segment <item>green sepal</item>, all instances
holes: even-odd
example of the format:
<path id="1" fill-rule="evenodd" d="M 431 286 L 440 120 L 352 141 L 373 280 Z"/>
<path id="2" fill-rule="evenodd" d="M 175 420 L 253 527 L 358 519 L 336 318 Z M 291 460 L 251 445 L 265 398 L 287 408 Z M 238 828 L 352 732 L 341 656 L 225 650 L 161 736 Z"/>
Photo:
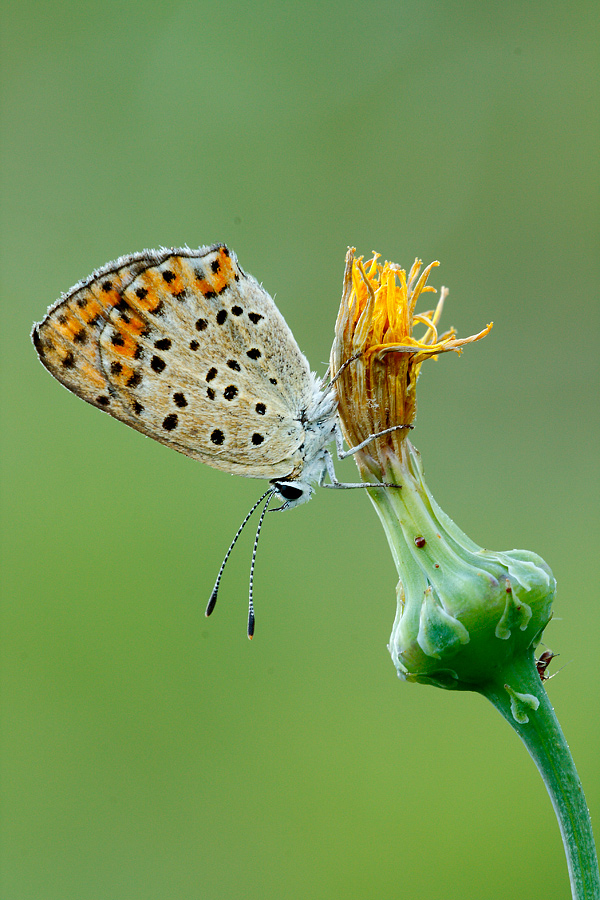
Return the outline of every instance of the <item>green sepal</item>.
<path id="1" fill-rule="evenodd" d="M 539 699 L 530 693 L 521 693 L 516 691 L 509 685 L 505 683 L 504 687 L 510 698 L 511 713 L 515 721 L 520 724 L 527 724 L 529 721 L 529 712 L 537 710 L 540 704 Z"/>
<path id="2" fill-rule="evenodd" d="M 436 659 L 441 659 L 443 653 L 444 659 L 450 658 L 459 650 L 461 646 L 469 642 L 470 638 L 468 631 L 460 621 L 445 611 L 441 604 L 436 599 L 432 588 L 430 585 L 425 591 L 420 613 L 419 630 L 417 638 L 417 642 L 425 654 Z"/>
<path id="3" fill-rule="evenodd" d="M 516 627 L 523 632 L 527 627 L 532 617 L 532 608 L 516 596 L 509 578 L 506 578 L 506 603 L 504 612 L 495 629 L 495 633 L 496 637 L 502 640 L 508 640 Z"/>

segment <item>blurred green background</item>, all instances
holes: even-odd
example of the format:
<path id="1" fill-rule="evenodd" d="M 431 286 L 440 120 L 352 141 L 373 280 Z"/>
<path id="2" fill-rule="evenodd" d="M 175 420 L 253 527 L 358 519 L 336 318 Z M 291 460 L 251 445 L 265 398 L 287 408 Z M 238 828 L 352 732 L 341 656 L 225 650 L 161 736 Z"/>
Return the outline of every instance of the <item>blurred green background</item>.
<path id="1" fill-rule="evenodd" d="M 348 243 L 409 266 L 416 255 L 443 262 L 431 281 L 451 287 L 445 320 L 465 335 L 496 322 L 487 340 L 423 368 L 415 442 L 423 456 L 429 485 L 444 509 L 478 543 L 495 549 L 526 548 L 540 552 L 558 576 L 559 595 L 545 641 L 568 666 L 547 686 L 579 767 L 594 822 L 600 818 L 598 683 L 598 407 L 596 3 L 388 2 L 89 2 L 7 2 L 4 9 L 2 280 L 4 385 L 3 900 L 228 900 L 476 897 L 481 900 L 570 896 L 558 828 L 542 783 L 517 738 L 484 699 L 400 683 L 385 648 L 395 612 L 395 569 L 375 513 L 362 492 L 320 492 L 311 504 L 265 522 L 256 575 L 257 632 L 252 644 L 244 636 L 251 534 L 238 546 L 226 572 L 216 614 L 205 621 L 204 606 L 226 547 L 263 483 L 224 475 L 168 450 L 78 400 L 50 378 L 37 361 L 28 332 L 62 290 L 110 259 L 146 247 L 226 241 L 273 295 L 316 371 L 326 370 Z M 353 481 L 356 469 L 348 460 L 338 473 Z"/>

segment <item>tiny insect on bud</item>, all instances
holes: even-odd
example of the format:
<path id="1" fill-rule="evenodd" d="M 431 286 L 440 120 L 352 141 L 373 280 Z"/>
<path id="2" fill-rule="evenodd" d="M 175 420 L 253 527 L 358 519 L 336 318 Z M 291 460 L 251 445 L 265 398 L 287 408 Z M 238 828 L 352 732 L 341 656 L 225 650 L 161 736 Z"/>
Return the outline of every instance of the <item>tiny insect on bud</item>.
<path id="1" fill-rule="evenodd" d="M 553 653 L 551 650 L 545 650 L 536 661 L 536 667 L 539 675 L 542 682 L 547 681 L 551 676 L 546 674 L 548 668 L 551 662 L 558 654 Z"/>

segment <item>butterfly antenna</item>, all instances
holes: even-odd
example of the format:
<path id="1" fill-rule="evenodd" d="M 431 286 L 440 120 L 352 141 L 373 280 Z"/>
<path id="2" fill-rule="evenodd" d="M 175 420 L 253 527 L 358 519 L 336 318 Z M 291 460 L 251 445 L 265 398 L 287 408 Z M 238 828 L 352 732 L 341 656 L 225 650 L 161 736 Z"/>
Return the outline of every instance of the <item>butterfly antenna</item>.
<path id="1" fill-rule="evenodd" d="M 205 612 L 206 617 L 210 616 L 214 609 L 216 604 L 219 587 L 223 572 L 229 557 L 242 531 L 252 515 L 259 505 L 268 495 L 272 495 L 274 489 L 270 488 L 254 504 L 244 519 L 237 531 L 226 553 L 222 563 Z"/>
<path id="2" fill-rule="evenodd" d="M 252 639 L 254 634 L 255 620 L 253 597 L 253 586 L 255 562 L 259 537 L 266 512 L 275 493 L 274 489 L 268 492 L 269 496 L 260 515 L 254 542 L 251 564 L 249 586 L 249 604 L 247 634 L 249 639 Z"/>

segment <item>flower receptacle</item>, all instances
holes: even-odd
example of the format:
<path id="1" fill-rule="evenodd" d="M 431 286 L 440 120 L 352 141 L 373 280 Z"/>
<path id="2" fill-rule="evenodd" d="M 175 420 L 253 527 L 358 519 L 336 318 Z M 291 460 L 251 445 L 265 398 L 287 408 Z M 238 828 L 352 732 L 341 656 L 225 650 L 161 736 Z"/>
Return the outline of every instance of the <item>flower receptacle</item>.
<path id="1" fill-rule="evenodd" d="M 547 564 L 534 552 L 518 550 L 495 552 L 481 548 L 471 541 L 439 507 L 425 484 L 418 452 L 407 440 L 400 458 L 385 475 L 401 485 L 400 489 L 380 489 L 369 493 L 387 534 L 400 577 L 397 593 L 397 611 L 389 646 L 393 661 L 401 678 L 451 689 L 479 690 L 482 684 L 495 679 L 513 657 L 536 647 L 549 620 L 556 587 L 555 580 Z"/>

